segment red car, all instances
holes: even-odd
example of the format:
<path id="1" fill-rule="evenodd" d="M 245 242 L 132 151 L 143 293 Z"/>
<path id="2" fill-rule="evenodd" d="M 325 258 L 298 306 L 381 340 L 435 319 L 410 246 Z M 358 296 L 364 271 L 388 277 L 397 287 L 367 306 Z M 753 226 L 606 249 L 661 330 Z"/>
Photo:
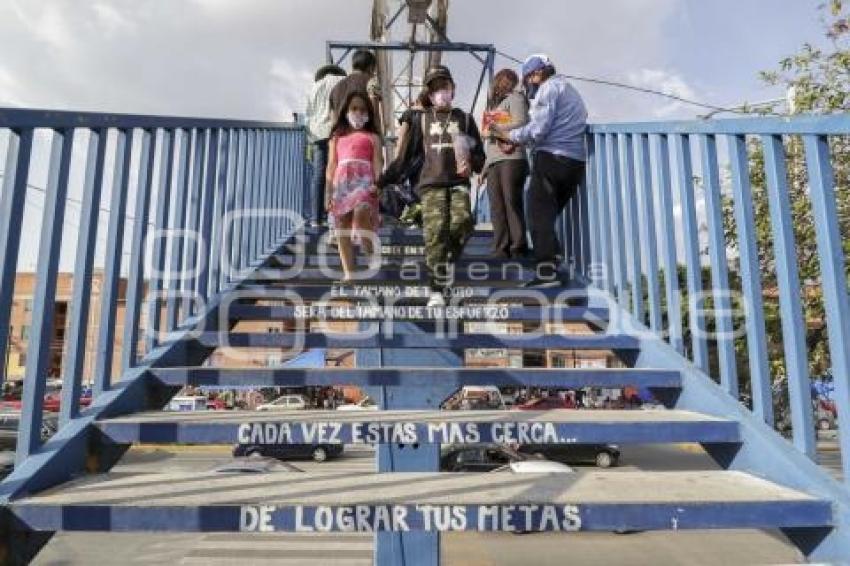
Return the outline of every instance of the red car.
<path id="1" fill-rule="evenodd" d="M 521 410 L 540 411 L 558 409 L 575 409 L 576 407 L 575 403 L 569 398 L 563 399 L 557 396 L 553 397 L 549 397 L 536 399 L 516 407 Z"/>

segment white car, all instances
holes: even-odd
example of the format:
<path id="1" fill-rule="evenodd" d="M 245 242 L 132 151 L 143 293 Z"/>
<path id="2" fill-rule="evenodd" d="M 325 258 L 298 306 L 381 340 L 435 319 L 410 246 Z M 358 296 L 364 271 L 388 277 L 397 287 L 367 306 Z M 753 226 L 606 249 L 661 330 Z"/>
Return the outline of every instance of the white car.
<path id="1" fill-rule="evenodd" d="M 284 395 L 270 403 L 260 405 L 256 407 L 256 411 L 268 411 L 266 412 L 279 411 L 304 410 L 307 408 L 307 401 L 302 395 Z"/>
<path id="2" fill-rule="evenodd" d="M 339 406 L 336 410 L 345 412 L 356 411 L 374 411 L 379 409 L 377 405 L 370 397 L 365 397 L 365 398 L 356 403 L 347 403 Z"/>
<path id="3" fill-rule="evenodd" d="M 546 473 L 575 473 L 571 467 L 561 463 L 543 459 L 531 459 L 512 462 L 494 471 L 501 472 L 501 471 L 519 474 L 528 474 L 533 473 L 537 474 Z"/>

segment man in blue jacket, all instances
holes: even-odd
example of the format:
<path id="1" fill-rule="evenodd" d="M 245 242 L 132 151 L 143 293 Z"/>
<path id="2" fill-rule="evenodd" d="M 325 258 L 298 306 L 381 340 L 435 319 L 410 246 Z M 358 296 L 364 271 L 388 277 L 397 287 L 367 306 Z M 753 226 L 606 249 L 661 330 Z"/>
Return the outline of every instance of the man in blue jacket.
<path id="1" fill-rule="evenodd" d="M 522 66 L 522 75 L 531 103 L 529 124 L 505 133 L 497 128 L 491 130 L 495 136 L 511 142 L 529 147 L 533 151 L 531 181 L 528 196 L 527 215 L 537 266 L 536 278 L 526 286 L 541 288 L 561 285 L 557 273 L 557 256 L 560 250 L 555 227 L 557 218 L 575 194 L 584 177 L 587 157 L 586 141 L 587 111 L 581 96 L 565 77 L 556 74 L 555 67 L 546 55 L 537 54 L 529 57 Z"/>

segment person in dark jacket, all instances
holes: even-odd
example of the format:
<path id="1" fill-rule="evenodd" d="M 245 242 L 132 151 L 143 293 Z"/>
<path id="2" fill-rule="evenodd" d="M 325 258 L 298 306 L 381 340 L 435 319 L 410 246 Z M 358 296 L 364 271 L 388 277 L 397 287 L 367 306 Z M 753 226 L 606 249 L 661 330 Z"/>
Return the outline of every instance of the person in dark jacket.
<path id="1" fill-rule="evenodd" d="M 483 144 L 475 121 L 466 113 L 452 105 L 455 93 L 455 82 L 448 68 L 437 65 L 428 70 L 425 78 L 426 94 L 420 101 L 423 107 L 422 111 L 411 114 L 409 127 L 398 156 L 379 181 L 379 187 L 403 182 L 405 175 L 418 174 L 416 189 L 422 200 L 422 207 L 426 262 L 429 272 L 431 294 L 428 306 L 440 306 L 445 304 L 445 293 L 453 281 L 454 266 L 474 228 L 470 199 L 471 175 L 482 171 L 485 160 Z"/>

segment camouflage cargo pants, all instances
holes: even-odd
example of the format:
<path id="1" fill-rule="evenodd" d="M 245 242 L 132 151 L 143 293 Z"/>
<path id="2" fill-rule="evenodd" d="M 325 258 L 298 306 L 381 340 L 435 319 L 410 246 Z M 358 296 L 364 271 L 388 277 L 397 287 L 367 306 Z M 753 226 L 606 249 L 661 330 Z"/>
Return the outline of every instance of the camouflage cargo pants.
<path id="1" fill-rule="evenodd" d="M 433 188 L 425 190 L 422 199 L 422 207 L 426 264 L 431 275 L 430 285 L 434 288 L 441 288 L 451 285 L 453 280 L 453 268 L 450 264 L 457 260 L 474 228 L 474 223 L 471 212 L 471 206 L 468 188 L 461 186 L 450 188 Z"/>

